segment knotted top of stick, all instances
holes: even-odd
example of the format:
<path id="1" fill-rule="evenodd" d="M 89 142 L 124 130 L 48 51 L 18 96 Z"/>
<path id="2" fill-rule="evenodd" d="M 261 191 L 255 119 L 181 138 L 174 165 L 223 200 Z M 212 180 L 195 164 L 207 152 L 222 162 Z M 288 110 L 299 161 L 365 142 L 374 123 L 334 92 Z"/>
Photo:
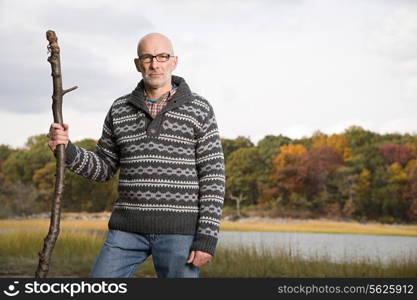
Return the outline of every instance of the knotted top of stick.
<path id="1" fill-rule="evenodd" d="M 48 49 L 50 51 L 52 55 L 55 54 L 59 54 L 60 50 L 60 49 L 58 45 L 58 39 L 54 31 L 50 30 L 49 29 L 46 33 L 46 37 L 49 42 Z"/>

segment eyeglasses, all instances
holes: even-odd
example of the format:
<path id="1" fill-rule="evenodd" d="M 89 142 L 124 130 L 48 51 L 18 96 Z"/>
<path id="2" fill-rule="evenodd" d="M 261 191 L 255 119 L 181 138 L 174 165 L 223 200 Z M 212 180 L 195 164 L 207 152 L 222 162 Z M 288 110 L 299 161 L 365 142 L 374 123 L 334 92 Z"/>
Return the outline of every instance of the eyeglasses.
<path id="1" fill-rule="evenodd" d="M 139 58 L 142 62 L 147 63 L 148 63 L 152 62 L 155 57 L 158 62 L 165 62 L 169 60 L 172 55 L 164 53 L 160 53 L 162 54 L 152 55 L 148 54 L 140 55 Z"/>

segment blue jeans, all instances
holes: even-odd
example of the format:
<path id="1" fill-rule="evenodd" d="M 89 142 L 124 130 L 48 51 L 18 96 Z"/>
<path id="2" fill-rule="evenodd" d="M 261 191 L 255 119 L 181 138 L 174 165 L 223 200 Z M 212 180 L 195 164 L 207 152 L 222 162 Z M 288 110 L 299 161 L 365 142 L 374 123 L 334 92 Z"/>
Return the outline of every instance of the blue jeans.
<path id="1" fill-rule="evenodd" d="M 144 262 L 149 255 L 152 255 L 154 267 L 158 278 L 185 278 L 183 277 L 195 278 L 199 278 L 199 268 L 187 262 L 194 237 L 194 235 L 166 234 L 140 234 L 110 229 L 103 246 L 93 266 L 90 276 L 94 278 L 131 277 L 139 266 Z"/>

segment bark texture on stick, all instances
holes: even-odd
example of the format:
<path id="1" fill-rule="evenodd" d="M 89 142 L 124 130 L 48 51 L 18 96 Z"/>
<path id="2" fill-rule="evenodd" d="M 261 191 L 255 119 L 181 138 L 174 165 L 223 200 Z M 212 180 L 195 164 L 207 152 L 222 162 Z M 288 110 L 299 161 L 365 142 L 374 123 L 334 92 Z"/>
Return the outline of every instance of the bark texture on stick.
<path id="1" fill-rule="evenodd" d="M 64 189 L 65 152 L 65 145 L 60 144 L 55 148 L 56 156 L 56 176 L 54 193 L 54 197 L 51 210 L 51 217 L 49 230 L 44 242 L 43 248 L 39 253 L 39 261 L 37 270 L 35 274 L 35 278 L 43 278 L 47 277 L 52 253 L 60 231 L 61 201 L 63 197 Z M 62 80 L 60 60 L 60 50 L 57 37 L 54 31 L 48 30 L 46 33 L 46 37 L 49 42 L 48 49 L 50 54 L 48 58 L 48 61 L 51 65 L 53 84 L 52 107 L 54 122 L 63 125 L 62 107 L 63 95 L 77 88 L 76 86 L 66 90 L 62 89 Z"/>

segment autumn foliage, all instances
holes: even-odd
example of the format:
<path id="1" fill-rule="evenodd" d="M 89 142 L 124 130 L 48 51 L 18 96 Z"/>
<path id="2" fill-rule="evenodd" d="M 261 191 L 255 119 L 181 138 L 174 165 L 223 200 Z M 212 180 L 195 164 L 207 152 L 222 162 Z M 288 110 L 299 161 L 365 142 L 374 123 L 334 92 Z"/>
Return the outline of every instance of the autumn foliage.
<path id="1" fill-rule="evenodd" d="M 259 153 L 266 153 L 265 147 L 269 144 L 272 150 L 275 145 L 275 151 L 269 150 L 271 157 L 268 161 L 263 158 L 264 164 L 257 164 L 250 173 L 259 174 L 248 181 L 257 189 L 258 196 L 255 204 L 267 207 L 278 216 L 313 217 L 321 216 L 365 220 L 376 220 L 386 222 L 417 222 L 417 164 L 416 153 L 417 137 L 409 135 L 380 135 L 353 125 L 343 133 L 328 135 L 318 132 L 311 137 L 294 140 L 282 137 L 268 136 L 257 144 Z M 226 168 L 232 177 L 234 172 L 229 172 L 242 162 L 233 164 L 227 163 Z M 233 185 L 235 194 L 241 191 L 245 194 L 250 193 Z M 251 146 L 254 154 L 256 147 Z M 244 188 L 248 190 L 249 183 Z M 226 180 L 231 183 L 230 177 Z"/>
<path id="2" fill-rule="evenodd" d="M 378 134 L 353 125 L 342 133 L 328 135 L 318 132 L 309 137 L 298 139 L 291 139 L 282 135 L 267 135 L 255 145 L 249 138 L 240 136 L 235 139 L 221 139 L 226 160 L 226 187 L 225 208 L 234 211 L 236 207 L 236 198 L 242 199 L 241 210 L 243 215 L 247 207 L 257 208 L 269 216 L 294 217 L 329 217 L 388 222 L 417 222 L 417 136 L 406 134 Z M 5 145 L 0 145 L 0 217 L 29 214 L 48 211 L 53 190 L 53 167 L 54 157 L 46 145 L 44 135 L 30 137 L 24 148 L 14 149 Z M 67 171 L 64 211 L 97 211 L 110 210 L 117 196 L 117 175 L 111 182 L 101 183 L 90 181 Z M 75 143 L 94 152 L 95 141 L 87 139 Z"/>

